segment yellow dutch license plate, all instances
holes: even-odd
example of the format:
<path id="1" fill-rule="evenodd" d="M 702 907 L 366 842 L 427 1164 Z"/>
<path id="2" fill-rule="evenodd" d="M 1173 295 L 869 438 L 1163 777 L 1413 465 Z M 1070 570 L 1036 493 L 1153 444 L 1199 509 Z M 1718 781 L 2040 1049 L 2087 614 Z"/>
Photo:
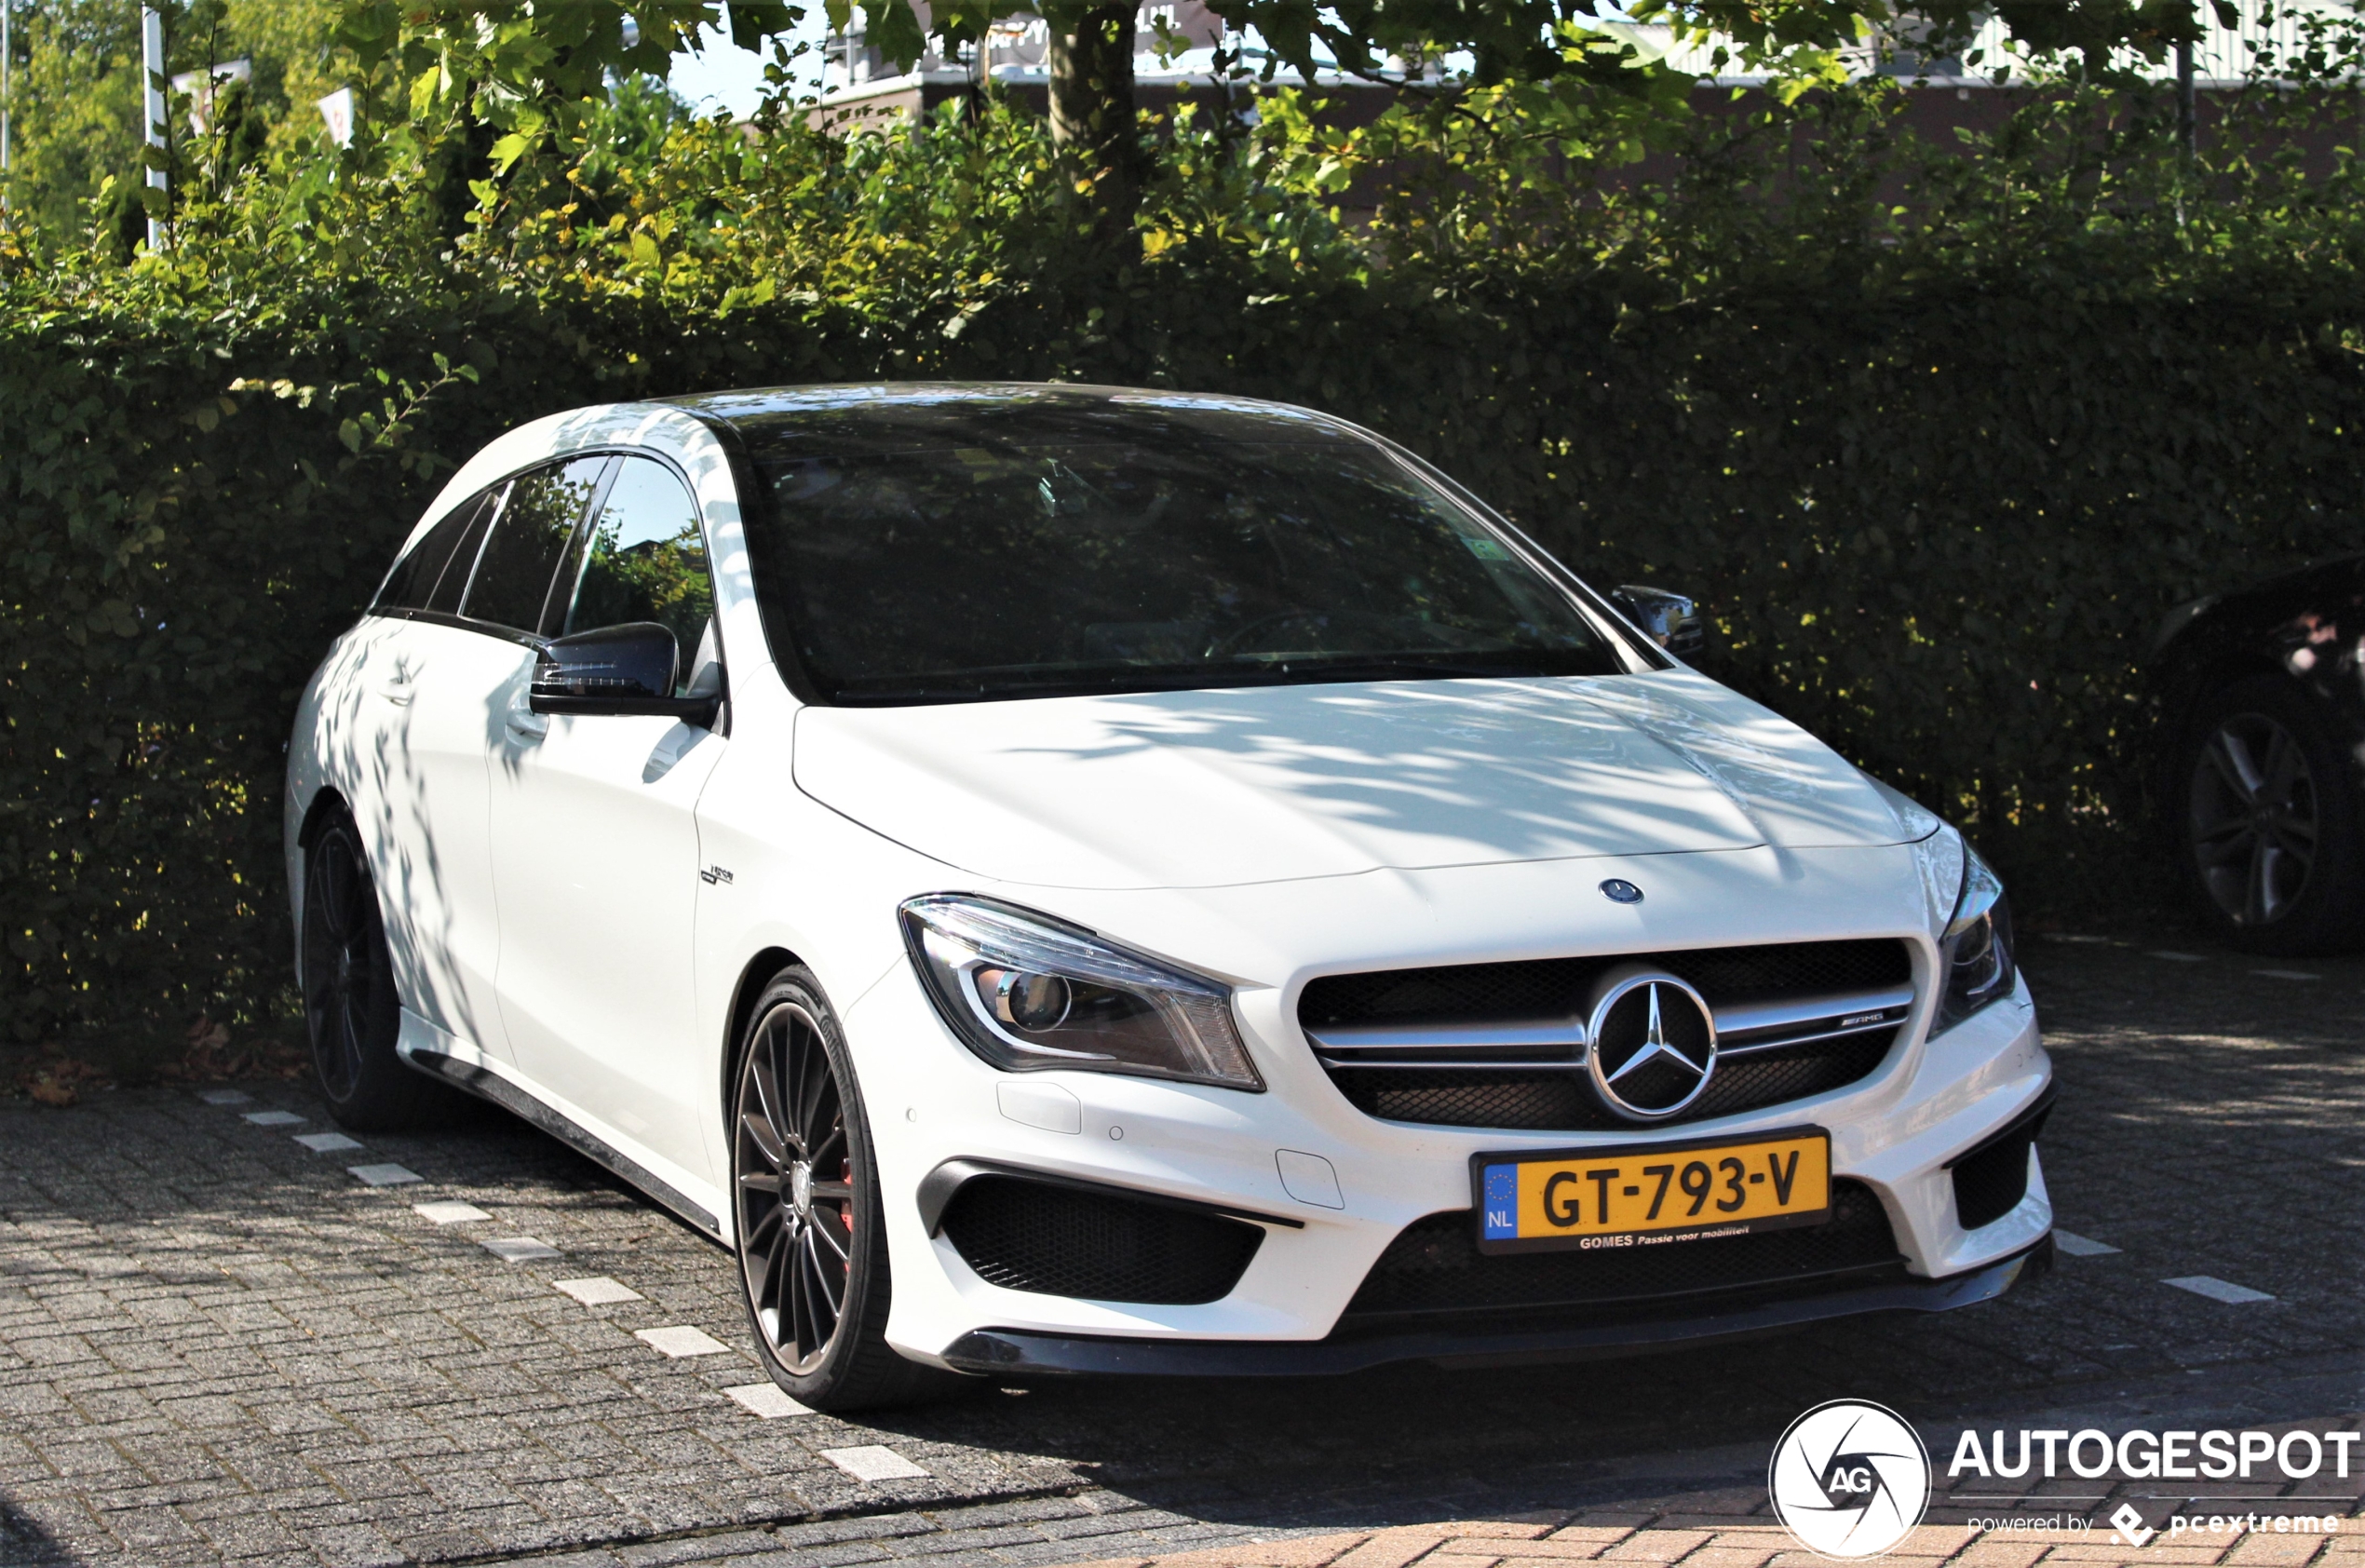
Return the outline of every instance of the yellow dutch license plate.
<path id="1" fill-rule="evenodd" d="M 1480 1251 L 1491 1253 L 1568 1249 L 1589 1250 L 1663 1244 L 1825 1222 L 1831 1214 L 1830 1140 L 1826 1130 L 1810 1127 L 1745 1139 L 1706 1139 L 1553 1153 L 1481 1155 L 1473 1157 Z"/>

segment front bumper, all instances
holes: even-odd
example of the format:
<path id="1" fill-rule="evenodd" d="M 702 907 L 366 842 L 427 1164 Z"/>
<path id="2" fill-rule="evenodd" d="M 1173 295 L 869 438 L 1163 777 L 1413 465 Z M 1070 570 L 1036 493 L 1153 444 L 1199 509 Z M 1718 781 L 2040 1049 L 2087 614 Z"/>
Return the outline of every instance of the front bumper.
<path id="1" fill-rule="evenodd" d="M 1947 1279 L 1898 1278 L 1811 1295 L 1726 1302 L 1709 1307 L 1670 1303 L 1662 1315 L 1636 1316 L 1620 1321 L 1497 1331 L 1433 1330 L 1331 1337 L 1316 1342 L 1250 1342 L 1060 1335 L 998 1327 L 971 1331 L 944 1349 L 940 1359 L 955 1370 L 993 1376 L 1085 1374 L 1246 1377 L 1338 1374 L 1409 1360 L 1470 1366 L 1575 1360 L 1757 1338 L 1834 1318 L 1887 1311 L 1941 1312 L 1996 1299 L 2024 1277 L 2048 1270 L 2054 1249 L 2050 1236 L 2009 1258 Z"/>
<path id="2" fill-rule="evenodd" d="M 1513 1333 L 1485 1312 L 1382 1325 L 1353 1319 L 1347 1309 L 1385 1252 L 1415 1223 L 1468 1208 L 1471 1153 L 1569 1146 L 1568 1134 L 1516 1134 L 1378 1121 L 1350 1108 L 1306 1058 L 1303 1083 L 1277 1052 L 1273 1093 L 1255 1095 L 1093 1074 L 997 1074 L 946 1035 L 909 971 L 891 972 L 849 1011 L 848 1033 L 862 1065 L 880 1157 L 896 1288 L 887 1340 L 913 1359 L 973 1370 L 1312 1371 L 1451 1357 L 1612 1354 L 1683 1340 L 1746 1335 L 1864 1311 L 1948 1309 L 1999 1294 L 2047 1241 L 2052 1218 L 2039 1160 L 2030 1157 L 2025 1195 L 2000 1219 L 1967 1228 L 1958 1215 L 1950 1164 L 2007 1128 L 2046 1095 L 2051 1075 L 2025 990 L 1939 1036 L 1902 1049 L 1875 1075 L 1842 1090 L 1682 1130 L 1738 1136 L 1811 1121 L 1832 1133 L 1833 1174 L 1870 1191 L 1895 1242 L 1880 1272 L 1818 1279 L 1746 1298 L 1669 1294 L 1611 1321 L 1582 1310 L 1530 1318 Z M 923 1186 L 947 1162 L 976 1163 L 1222 1211 L 1268 1227 L 1243 1276 L 1219 1299 L 1169 1297 L 1168 1305 L 1014 1289 L 980 1277 L 937 1225 Z M 1275 1162 L 1290 1151 L 1312 1151 L 1337 1171 L 1327 1204 L 1291 1193 Z"/>

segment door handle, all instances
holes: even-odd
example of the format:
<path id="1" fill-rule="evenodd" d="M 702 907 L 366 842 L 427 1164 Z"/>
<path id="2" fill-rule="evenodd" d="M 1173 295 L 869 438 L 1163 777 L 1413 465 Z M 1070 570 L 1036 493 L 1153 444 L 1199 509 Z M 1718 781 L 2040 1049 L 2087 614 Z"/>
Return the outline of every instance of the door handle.
<path id="1" fill-rule="evenodd" d="M 548 729 L 548 719 L 525 708 L 514 706 L 506 710 L 504 719 L 505 728 L 510 737 L 521 743 L 531 743 L 546 738 Z"/>
<path id="2" fill-rule="evenodd" d="M 415 676 L 409 669 L 399 669 L 396 673 L 376 683 L 374 689 L 381 697 L 398 706 L 408 706 L 415 694 Z"/>

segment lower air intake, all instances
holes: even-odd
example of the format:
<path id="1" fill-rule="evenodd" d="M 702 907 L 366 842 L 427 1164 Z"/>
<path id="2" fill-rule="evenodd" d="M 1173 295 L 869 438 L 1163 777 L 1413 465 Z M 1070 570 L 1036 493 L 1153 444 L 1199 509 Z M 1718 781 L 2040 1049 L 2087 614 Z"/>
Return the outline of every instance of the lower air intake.
<path id="1" fill-rule="evenodd" d="M 941 1229 L 969 1267 L 989 1283 L 1017 1291 L 1088 1300 L 1153 1304 L 1198 1304 L 1217 1301 L 1233 1291 L 1264 1237 L 1260 1226 L 1156 1202 L 1004 1175 L 973 1178 L 959 1188 L 944 1213 Z"/>
<path id="2" fill-rule="evenodd" d="M 2000 1220 L 2019 1206 L 2027 1194 L 2031 1150 L 2050 1111 L 2049 1102 L 2032 1115 L 2026 1115 L 1992 1141 L 1955 1161 L 1951 1169 L 1959 1223 L 1965 1230 L 1974 1230 Z"/>

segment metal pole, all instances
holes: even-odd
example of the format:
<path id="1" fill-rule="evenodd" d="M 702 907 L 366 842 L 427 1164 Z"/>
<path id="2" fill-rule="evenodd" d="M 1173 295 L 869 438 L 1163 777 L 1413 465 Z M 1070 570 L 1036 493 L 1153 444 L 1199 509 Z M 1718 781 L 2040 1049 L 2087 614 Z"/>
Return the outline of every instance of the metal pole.
<path id="1" fill-rule="evenodd" d="M 165 75 L 166 64 L 163 17 L 154 6 L 143 5 L 142 13 L 143 64 L 146 76 L 145 109 L 145 142 L 161 155 L 168 148 L 168 104 Z M 148 248 L 154 252 L 164 249 L 166 228 L 162 220 L 152 215 L 148 222 Z M 169 190 L 169 175 L 163 167 L 152 167 L 146 169 L 145 185 L 161 191 Z"/>
<path id="2" fill-rule="evenodd" d="M 2196 101 L 2192 45 L 2181 42 L 2176 48 L 2176 68 L 2179 145 L 2188 157 L 2197 154 Z"/>

